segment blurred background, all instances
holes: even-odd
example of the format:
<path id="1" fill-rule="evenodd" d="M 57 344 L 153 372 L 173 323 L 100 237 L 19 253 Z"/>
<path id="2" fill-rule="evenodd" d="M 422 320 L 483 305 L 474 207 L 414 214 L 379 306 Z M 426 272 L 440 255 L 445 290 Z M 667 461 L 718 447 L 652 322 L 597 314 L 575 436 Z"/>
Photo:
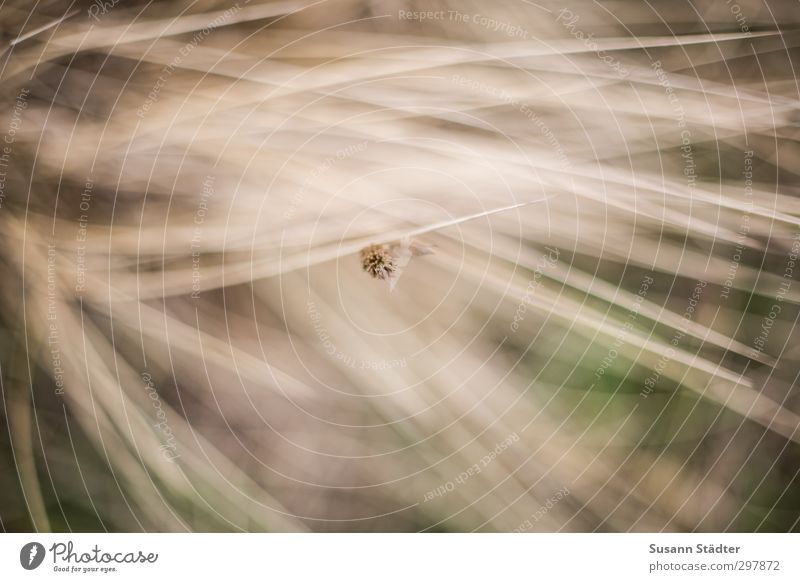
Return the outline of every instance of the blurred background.
<path id="1" fill-rule="evenodd" d="M 624 2 L 307 0 L 12 2 L 0 5 L 0 234 L 0 351 L 2 406 L 0 434 L 0 529 L 10 531 L 800 531 L 800 426 L 798 317 L 800 233 L 797 51 L 800 14 L 794 1 L 725 0 Z M 399 266 L 387 282 L 363 272 L 359 250 L 380 244 Z"/>

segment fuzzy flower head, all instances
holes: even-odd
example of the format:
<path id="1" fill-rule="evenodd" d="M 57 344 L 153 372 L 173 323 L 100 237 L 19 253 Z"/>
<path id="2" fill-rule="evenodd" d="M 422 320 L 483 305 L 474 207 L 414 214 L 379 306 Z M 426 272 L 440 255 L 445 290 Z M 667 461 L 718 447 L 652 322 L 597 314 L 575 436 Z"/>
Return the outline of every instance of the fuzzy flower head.
<path id="1" fill-rule="evenodd" d="M 362 268 L 373 277 L 382 280 L 390 278 L 396 270 L 396 266 L 393 254 L 385 245 L 371 245 L 361 250 L 361 258 Z"/>

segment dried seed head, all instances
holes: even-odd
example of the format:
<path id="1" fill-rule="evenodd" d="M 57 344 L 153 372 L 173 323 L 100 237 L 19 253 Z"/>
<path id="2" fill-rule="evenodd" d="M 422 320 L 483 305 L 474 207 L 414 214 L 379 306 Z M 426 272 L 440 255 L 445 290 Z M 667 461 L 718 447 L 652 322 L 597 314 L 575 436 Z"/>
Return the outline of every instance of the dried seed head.
<path id="1" fill-rule="evenodd" d="M 370 245 L 361 251 L 362 268 L 373 277 L 382 280 L 390 278 L 396 269 L 395 259 L 389 249 L 384 245 Z"/>

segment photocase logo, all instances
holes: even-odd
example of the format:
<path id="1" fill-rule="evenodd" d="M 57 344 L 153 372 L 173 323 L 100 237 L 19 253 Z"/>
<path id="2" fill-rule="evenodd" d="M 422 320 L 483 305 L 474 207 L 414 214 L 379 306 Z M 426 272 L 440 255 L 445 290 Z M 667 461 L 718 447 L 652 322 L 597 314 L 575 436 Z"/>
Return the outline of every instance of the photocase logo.
<path id="1" fill-rule="evenodd" d="M 33 570 L 40 566 L 45 557 L 45 549 L 42 544 L 35 542 L 30 542 L 23 546 L 20 552 L 20 562 L 23 568 L 27 570 Z"/>

